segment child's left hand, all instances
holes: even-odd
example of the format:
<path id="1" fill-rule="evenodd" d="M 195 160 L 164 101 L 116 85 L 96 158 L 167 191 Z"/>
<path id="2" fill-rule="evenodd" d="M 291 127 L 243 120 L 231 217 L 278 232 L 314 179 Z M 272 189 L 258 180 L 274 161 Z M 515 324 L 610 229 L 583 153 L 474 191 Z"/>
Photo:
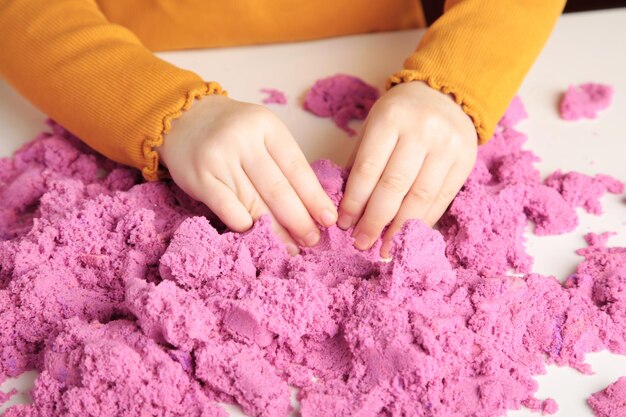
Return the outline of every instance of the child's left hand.
<path id="1" fill-rule="evenodd" d="M 383 237 L 382 256 L 388 258 L 393 235 L 409 219 L 420 219 L 432 226 L 439 219 L 465 182 L 475 163 L 477 151 L 477 135 L 472 120 L 451 97 L 438 91 L 419 81 L 414 81 L 395 86 L 381 97 L 373 106 L 366 120 L 363 132 L 354 156 L 352 169 L 348 179 L 344 196 L 340 204 L 338 226 L 344 229 L 354 226 L 355 246 L 359 249 L 368 249 L 372 245 L 387 224 L 391 223 Z"/>

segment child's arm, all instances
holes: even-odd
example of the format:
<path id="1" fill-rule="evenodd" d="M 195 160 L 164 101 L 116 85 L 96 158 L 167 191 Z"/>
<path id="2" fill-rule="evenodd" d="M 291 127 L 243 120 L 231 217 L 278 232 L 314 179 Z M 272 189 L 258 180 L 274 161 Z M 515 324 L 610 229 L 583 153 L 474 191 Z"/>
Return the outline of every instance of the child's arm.
<path id="1" fill-rule="evenodd" d="M 0 2 L 0 74 L 35 105 L 98 151 L 112 159 L 141 169 L 146 179 L 157 179 L 158 155 L 156 150 L 169 130 L 172 122 L 197 99 L 207 95 L 223 95 L 220 85 L 207 83 L 194 73 L 180 69 L 156 57 L 126 28 L 108 22 L 93 0 L 5 0 Z M 268 213 L 278 219 L 294 238 L 304 245 L 319 239 L 319 232 L 312 218 L 325 225 L 333 223 L 337 212 L 291 137 L 283 133 L 273 133 L 285 127 L 267 112 L 260 117 L 267 123 L 255 127 L 254 135 L 270 134 L 275 147 L 289 148 L 291 152 L 272 155 L 264 147 L 258 160 L 270 159 L 280 168 L 279 173 L 259 172 L 256 181 L 263 182 L 264 191 L 258 190 L 265 204 L 244 216 L 222 216 L 227 225 L 236 230 L 242 230 L 250 226 L 250 219 Z M 240 200 L 237 212 L 244 206 L 249 209 L 253 204 L 233 189 L 229 198 L 213 198 L 216 190 L 208 179 L 232 173 L 198 157 L 200 148 L 208 146 L 196 140 L 196 149 L 185 148 L 186 156 L 195 156 L 194 160 L 180 161 L 170 157 L 170 168 L 180 174 L 183 169 L 200 173 L 203 180 L 185 184 L 186 191 L 199 197 L 217 213 L 231 212 L 232 198 Z M 215 112 L 250 113 L 250 106 L 235 106 L 230 99 L 210 101 L 216 106 Z M 178 133 L 199 121 L 189 116 L 180 118 Z M 295 207 L 287 217 L 281 204 L 286 201 Z M 235 159 L 244 150 L 240 148 L 222 157 Z M 276 225 L 285 239 L 289 240 L 284 229 Z M 234 131 L 221 132 L 230 137 Z M 233 124 L 224 129 L 238 129 Z M 255 194 L 249 198 L 258 199 L 259 195 Z M 269 125 L 275 130 L 267 131 Z"/>
<path id="2" fill-rule="evenodd" d="M 356 247 L 368 248 L 389 222 L 390 226 L 384 236 L 383 255 L 387 255 L 393 235 L 408 218 L 419 218 L 432 225 L 439 219 L 470 173 L 476 157 L 476 136 L 479 143 L 485 143 L 492 135 L 496 125 L 548 37 L 565 4 L 565 0 L 447 0 L 444 14 L 426 33 L 415 53 L 405 61 L 405 69 L 390 78 L 388 87 L 393 87 L 373 107 L 368 117 L 340 208 L 339 226 L 346 227 L 355 226 Z"/>
<path id="3" fill-rule="evenodd" d="M 487 142 L 493 134 L 496 124 L 505 111 L 528 71 L 540 53 L 565 5 L 566 0 L 446 0 L 444 15 L 429 28 L 417 49 L 404 63 L 405 70 L 399 72 L 390 78 L 389 87 L 408 81 L 418 80 L 425 81 L 432 87 L 447 94 L 451 94 L 473 120 L 481 144 Z"/>
<path id="4" fill-rule="evenodd" d="M 99 152 L 119 162 L 139 168 L 147 179 L 155 179 L 157 175 L 157 155 L 152 148 L 162 140 L 161 136 L 169 123 L 182 109 L 190 106 L 194 99 L 209 94 L 223 94 L 217 83 L 206 83 L 194 73 L 180 69 L 159 59 L 143 46 L 133 33 L 121 26 L 109 23 L 92 0 L 9 0 L 0 2 L 0 72 L 6 80 L 43 112 L 59 122 Z"/>

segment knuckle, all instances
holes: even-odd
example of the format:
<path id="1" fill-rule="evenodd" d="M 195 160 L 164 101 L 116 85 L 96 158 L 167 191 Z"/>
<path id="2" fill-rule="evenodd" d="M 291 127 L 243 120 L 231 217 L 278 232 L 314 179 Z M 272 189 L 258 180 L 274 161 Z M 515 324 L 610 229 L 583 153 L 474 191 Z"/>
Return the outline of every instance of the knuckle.
<path id="1" fill-rule="evenodd" d="M 355 174 L 361 177 L 368 178 L 373 177 L 377 169 L 377 164 L 373 160 L 369 159 L 362 159 L 364 160 L 357 161 L 353 167 L 352 170 Z"/>
<path id="2" fill-rule="evenodd" d="M 395 123 L 398 121 L 406 120 L 407 118 L 414 117 L 414 115 L 411 115 L 408 106 L 395 100 L 392 100 L 385 103 L 381 108 L 382 120 L 386 121 L 390 123 Z"/>
<path id="3" fill-rule="evenodd" d="M 407 194 L 407 198 L 415 202 L 421 203 L 430 201 L 432 198 L 432 193 L 428 190 L 422 187 L 412 187 Z"/>
<path id="4" fill-rule="evenodd" d="M 407 182 L 405 178 L 400 175 L 392 174 L 383 175 L 380 181 L 380 184 L 382 188 L 388 191 L 396 193 L 400 193 L 405 191 L 406 185 Z"/>
<path id="5" fill-rule="evenodd" d="M 464 142 L 460 135 L 454 134 L 447 134 L 442 141 L 443 148 L 447 153 L 452 155 L 457 154 L 457 155 L 462 153 L 465 147 Z"/>
<path id="6" fill-rule="evenodd" d="M 250 104 L 247 110 L 248 112 L 247 117 L 256 122 L 261 123 L 265 123 L 269 120 L 271 120 L 274 118 L 274 114 L 270 110 L 263 106 L 255 104 Z"/>
<path id="7" fill-rule="evenodd" d="M 344 213 L 350 215 L 354 217 L 358 217 L 363 211 L 368 198 L 361 198 L 355 191 L 348 190 L 347 189 L 340 202 L 339 206 L 339 210 Z"/>
<path id="8" fill-rule="evenodd" d="M 307 174 L 310 168 L 309 165 L 299 159 L 295 159 L 290 161 L 286 164 L 285 174 L 289 177 L 295 178 L 303 176 Z"/>
<path id="9" fill-rule="evenodd" d="M 455 197 L 455 193 L 453 191 L 446 189 L 442 189 L 437 195 L 435 201 L 443 206 L 447 206 L 449 203 Z"/>
<path id="10" fill-rule="evenodd" d="M 440 131 L 444 132 L 449 130 L 450 125 L 449 120 L 438 111 L 428 108 L 421 111 L 421 119 L 424 126 L 426 130 L 431 130 L 436 132 Z"/>
<path id="11" fill-rule="evenodd" d="M 289 182 L 285 179 L 281 179 L 273 182 L 270 186 L 268 190 L 268 195 L 270 199 L 275 200 L 282 198 L 290 192 L 291 186 Z"/>

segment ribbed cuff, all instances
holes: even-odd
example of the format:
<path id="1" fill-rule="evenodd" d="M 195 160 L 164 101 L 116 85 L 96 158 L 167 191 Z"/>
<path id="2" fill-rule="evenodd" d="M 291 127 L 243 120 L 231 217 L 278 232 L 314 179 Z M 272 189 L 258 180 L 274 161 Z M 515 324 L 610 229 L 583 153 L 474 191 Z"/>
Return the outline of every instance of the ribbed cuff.
<path id="1" fill-rule="evenodd" d="M 443 93 L 451 96 L 454 100 L 472 120 L 476 130 L 479 144 L 484 144 L 492 137 L 495 129 L 495 124 L 492 125 L 486 122 L 484 113 L 477 101 L 470 97 L 461 93 L 461 89 L 452 85 L 448 85 L 435 77 L 426 74 L 418 70 L 405 69 L 396 73 L 389 77 L 386 84 L 386 88 L 389 89 L 396 85 L 407 82 L 414 81 L 421 81 L 426 83 L 432 88 Z"/>

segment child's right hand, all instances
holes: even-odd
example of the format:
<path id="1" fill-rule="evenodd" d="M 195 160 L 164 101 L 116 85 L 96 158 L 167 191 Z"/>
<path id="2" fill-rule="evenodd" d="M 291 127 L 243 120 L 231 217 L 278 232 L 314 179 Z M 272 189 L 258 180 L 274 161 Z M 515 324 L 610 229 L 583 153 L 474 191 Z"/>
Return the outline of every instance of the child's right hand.
<path id="1" fill-rule="evenodd" d="M 255 220 L 267 213 L 272 217 L 275 232 L 286 242 L 288 251 L 293 254 L 299 252 L 295 242 L 303 246 L 313 246 L 319 241 L 320 233 L 315 221 L 325 226 L 333 225 L 337 218 L 336 208 L 322 188 L 306 159 L 287 128 L 274 113 L 262 106 L 233 100 L 225 96 L 208 96 L 197 102 L 174 122 L 163 143 L 157 150 L 163 163 L 168 169 L 175 183 L 193 198 L 204 203 L 233 231 L 242 232 L 250 228 Z"/>

